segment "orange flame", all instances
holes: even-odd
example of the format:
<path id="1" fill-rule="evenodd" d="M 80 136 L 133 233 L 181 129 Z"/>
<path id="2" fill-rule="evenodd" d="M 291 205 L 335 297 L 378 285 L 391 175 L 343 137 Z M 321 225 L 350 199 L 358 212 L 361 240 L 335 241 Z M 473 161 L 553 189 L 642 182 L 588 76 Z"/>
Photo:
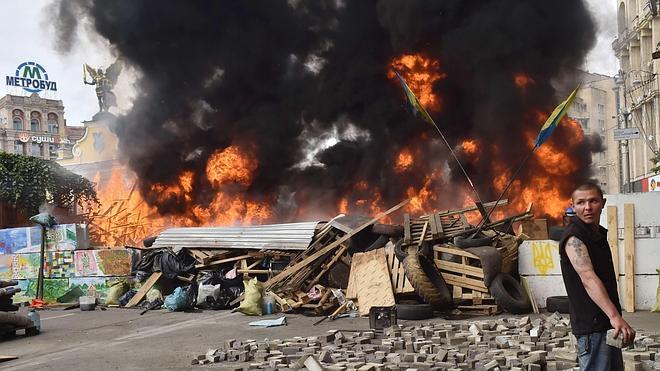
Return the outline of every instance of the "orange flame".
<path id="1" fill-rule="evenodd" d="M 395 171 L 399 173 L 410 170 L 412 167 L 414 160 L 412 153 L 407 149 L 403 149 L 397 157 L 395 167 L 394 166 Z"/>
<path id="2" fill-rule="evenodd" d="M 392 79 L 396 78 L 395 71 L 399 72 L 418 99 L 421 105 L 427 109 L 437 111 L 441 110 L 441 102 L 439 97 L 433 93 L 433 87 L 434 83 L 446 77 L 446 73 L 441 72 L 439 62 L 426 58 L 420 54 L 407 54 L 395 59 L 391 62 L 391 67 L 388 73 L 388 78 Z"/>
<path id="3" fill-rule="evenodd" d="M 524 90 L 531 84 L 535 83 L 534 79 L 528 75 L 524 73 L 518 73 L 514 75 L 514 81 L 516 85 L 516 86 Z"/>
<path id="4" fill-rule="evenodd" d="M 269 203 L 250 200 L 245 197 L 242 192 L 228 192 L 223 189 L 224 185 L 235 184 L 242 188 L 251 185 L 253 172 L 257 169 L 258 165 L 250 153 L 235 146 L 231 146 L 213 153 L 208 160 L 205 175 L 212 185 L 214 197 L 207 205 L 196 204 L 194 199 L 195 174 L 191 171 L 183 171 L 178 178 L 178 184 L 155 184 L 151 186 L 152 196 L 162 203 L 173 200 L 184 204 L 187 212 L 183 215 L 159 215 L 155 207 L 149 206 L 135 189 L 136 177 L 122 168 L 114 168 L 111 177 L 101 185 L 100 173 L 93 177 L 97 187 L 97 193 L 102 206 L 99 210 L 89 211 L 91 233 L 95 242 L 109 246 L 130 245 L 137 245 L 146 237 L 153 235 L 166 228 L 178 226 L 225 225 L 246 224 L 266 221 L 271 215 Z"/>

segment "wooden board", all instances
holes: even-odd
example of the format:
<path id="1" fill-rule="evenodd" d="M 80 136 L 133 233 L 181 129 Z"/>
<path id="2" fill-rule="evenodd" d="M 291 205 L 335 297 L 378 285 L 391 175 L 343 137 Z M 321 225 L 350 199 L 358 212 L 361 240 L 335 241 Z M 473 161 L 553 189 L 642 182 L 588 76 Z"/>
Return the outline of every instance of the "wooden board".
<path id="1" fill-rule="evenodd" d="M 139 290 L 131 299 L 126 305 L 125 307 L 128 308 L 132 307 L 140 303 L 144 297 L 147 293 L 159 279 L 162 275 L 162 272 L 154 272 L 147 280 L 142 286 Z"/>
<path id="2" fill-rule="evenodd" d="M 384 212 L 379 213 L 374 218 L 354 229 L 350 232 L 326 246 L 317 251 L 303 260 L 287 267 L 286 269 L 276 276 L 270 279 L 264 284 L 265 288 L 270 288 L 279 282 L 282 281 L 310 264 L 320 257 L 333 250 L 359 232 L 386 216 L 394 212 L 410 202 L 410 199 L 406 199 L 400 203 Z"/>
<path id="3" fill-rule="evenodd" d="M 20 357 L 16 356 L 0 355 L 0 362 L 3 362 L 17 359 Z"/>
<path id="4" fill-rule="evenodd" d="M 356 259 L 353 258 L 351 262 L 348 285 L 346 291 L 346 298 L 350 300 L 357 300 L 357 296 L 356 275 L 351 272 L 357 272 L 357 264 Z"/>
<path id="5" fill-rule="evenodd" d="M 371 307 L 376 306 L 393 306 L 395 303 L 390 276 L 388 268 L 384 248 L 364 253 L 358 253 L 353 255 L 353 261 L 350 275 L 354 277 L 354 282 L 357 292 L 357 299 L 359 303 L 359 311 L 360 315 L 368 315 Z"/>
<path id="6" fill-rule="evenodd" d="M 635 249 L 635 237 L 634 204 L 626 203 L 624 206 L 624 245 L 625 267 L 625 310 L 630 313 L 635 311 L 635 279 L 634 275 Z"/>
<path id="7" fill-rule="evenodd" d="M 618 225 L 617 206 L 608 206 L 606 210 L 607 212 L 607 230 L 608 228 L 607 236 L 608 242 L 610 246 L 614 268 L 617 281 L 618 283 L 619 279 L 620 267 L 619 268 L 618 229 Z"/>
<path id="8" fill-rule="evenodd" d="M 395 294 L 407 293 L 414 292 L 414 289 L 410 283 L 405 275 L 403 264 L 399 260 L 394 253 L 394 244 L 388 243 L 384 248 L 387 262 L 392 284 L 393 290 Z M 350 278 L 349 280 L 349 286 L 350 284 Z"/>

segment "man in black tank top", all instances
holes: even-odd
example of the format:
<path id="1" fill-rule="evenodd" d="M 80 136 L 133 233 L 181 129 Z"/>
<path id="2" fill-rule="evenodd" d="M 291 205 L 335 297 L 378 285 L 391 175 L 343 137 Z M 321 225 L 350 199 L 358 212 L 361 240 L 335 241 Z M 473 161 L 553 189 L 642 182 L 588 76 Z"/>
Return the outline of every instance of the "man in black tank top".
<path id="1" fill-rule="evenodd" d="M 621 350 L 606 344 L 606 333 L 608 329 L 614 328 L 619 336 L 623 336 L 624 343 L 632 343 L 636 333 L 622 317 L 618 294 L 617 285 L 610 248 L 606 238 L 607 230 L 599 225 L 600 216 L 606 201 L 600 188 L 592 183 L 585 183 L 577 188 L 572 195 L 572 201 L 576 216 L 571 218 L 559 245 L 562 274 L 569 300 L 569 307 L 572 331 L 577 339 L 577 344 L 580 370 L 624 370 Z"/>

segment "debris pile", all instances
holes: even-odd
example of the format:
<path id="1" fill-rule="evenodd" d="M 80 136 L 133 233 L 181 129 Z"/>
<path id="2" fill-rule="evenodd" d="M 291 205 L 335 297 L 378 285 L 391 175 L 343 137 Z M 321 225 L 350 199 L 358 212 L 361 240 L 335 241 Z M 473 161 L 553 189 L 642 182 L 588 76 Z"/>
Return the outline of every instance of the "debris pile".
<path id="1" fill-rule="evenodd" d="M 257 341 L 253 340 L 227 340 L 216 349 L 212 349 L 192 360 L 192 364 L 222 363 L 224 370 L 272 369 L 375 370 L 437 369 L 452 370 L 561 370 L 572 369 L 578 366 L 578 357 L 575 338 L 570 333 L 570 323 L 568 318 L 555 313 L 530 320 L 529 317 L 500 319 L 470 322 L 434 323 L 406 326 L 397 325 L 381 330 L 350 332 L 332 330 L 317 336 Z M 660 348 L 660 337 L 639 334 L 633 346 L 623 352 L 626 369 L 660 369 L 660 362 L 655 358 Z"/>
<path id="2" fill-rule="evenodd" d="M 361 315 L 368 315 L 371 308 L 390 307 L 413 299 L 428 307 L 426 319 L 436 311 L 458 310 L 475 314 L 494 314 L 501 308 L 512 313 L 526 313 L 532 309 L 527 293 L 509 274 L 516 271 L 517 248 L 521 239 L 507 233 L 515 222 L 532 218 L 531 205 L 522 213 L 493 222 L 487 221 L 478 236 L 474 234 L 479 230 L 468 222 L 467 213 L 480 211 L 484 216 L 487 209 L 506 204 L 506 200 L 457 210 L 446 210 L 415 218 L 404 213 L 402 225 L 378 224 L 379 220 L 402 208 L 408 201 L 399 204 L 371 219 L 339 216 L 327 222 L 299 223 L 234 228 L 228 227 L 206 228 L 173 228 L 148 241 L 137 266 L 139 275 L 147 278 L 138 291 L 133 291 L 125 307 L 152 307 L 148 292 L 169 279 L 186 288 L 177 293 L 189 297 L 179 311 L 195 305 L 205 308 L 220 309 L 233 308 L 243 300 L 243 281 L 258 278 L 260 292 L 282 312 L 304 311 L 322 315 L 334 314 L 333 319 L 347 311 L 356 311 Z M 416 310 L 412 318 L 406 318 L 406 313 L 399 313 L 400 319 L 418 319 L 422 311 Z M 512 293 L 510 287 L 520 289 Z"/>

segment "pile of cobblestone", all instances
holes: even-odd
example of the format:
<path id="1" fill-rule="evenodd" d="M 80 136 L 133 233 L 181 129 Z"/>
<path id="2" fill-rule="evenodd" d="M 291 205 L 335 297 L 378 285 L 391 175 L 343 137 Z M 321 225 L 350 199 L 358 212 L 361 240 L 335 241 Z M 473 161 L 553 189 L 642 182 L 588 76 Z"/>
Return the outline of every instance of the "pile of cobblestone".
<path id="1" fill-rule="evenodd" d="M 530 317 L 516 318 L 504 318 L 469 322 L 433 323 L 410 326 L 399 325 L 377 331 L 344 332 L 336 330 L 317 336 L 258 341 L 254 340 L 227 340 L 219 349 L 212 349 L 192 360 L 192 364 L 221 363 L 222 369 L 235 371 L 252 369 L 275 370 L 294 370 L 298 369 L 319 370 L 442 370 L 570 370 L 578 367 L 575 339 L 571 333 L 568 318 L 555 313 L 530 320 Z M 647 336 L 639 333 L 634 345 L 623 352 L 627 370 L 660 370 L 660 361 L 655 358 L 660 346 L 659 336 Z"/>

